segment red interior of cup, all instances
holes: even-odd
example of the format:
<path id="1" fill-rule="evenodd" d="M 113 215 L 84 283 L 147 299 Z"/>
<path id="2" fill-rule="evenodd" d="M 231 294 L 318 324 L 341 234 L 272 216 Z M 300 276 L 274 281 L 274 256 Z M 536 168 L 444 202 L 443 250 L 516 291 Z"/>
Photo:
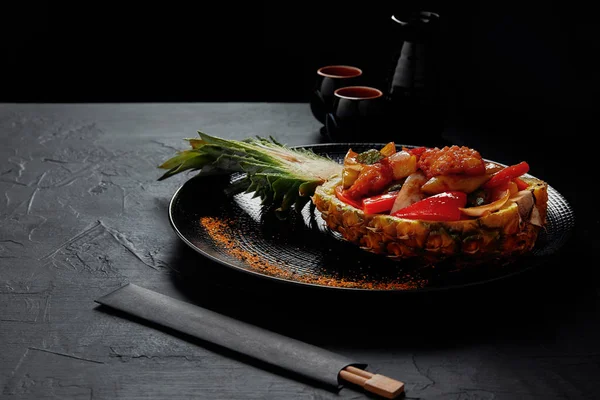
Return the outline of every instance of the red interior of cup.
<path id="1" fill-rule="evenodd" d="M 349 78 L 356 77 L 362 75 L 362 70 L 359 68 L 351 66 L 339 65 L 332 65 L 330 66 L 325 66 L 318 69 L 317 72 L 319 75 L 332 78 Z"/>
<path id="2" fill-rule="evenodd" d="M 382 96 L 383 94 L 381 90 L 372 87 L 364 86 L 350 86 L 346 87 L 340 88 L 334 92 L 336 96 L 342 98 L 359 100 L 374 99 Z"/>

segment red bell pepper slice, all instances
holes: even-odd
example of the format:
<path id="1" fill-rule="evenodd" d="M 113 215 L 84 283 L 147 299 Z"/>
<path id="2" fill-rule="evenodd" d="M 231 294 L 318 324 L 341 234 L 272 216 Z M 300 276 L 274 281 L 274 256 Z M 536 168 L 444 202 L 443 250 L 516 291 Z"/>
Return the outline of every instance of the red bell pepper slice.
<path id="1" fill-rule="evenodd" d="M 495 173 L 483 186 L 484 188 L 489 189 L 497 187 L 513 179 L 517 178 L 521 176 L 529 171 L 529 166 L 527 162 L 523 161 L 520 163 L 506 167 Z"/>
<path id="2" fill-rule="evenodd" d="M 512 180 L 516 183 L 518 190 L 524 190 L 528 188 L 529 186 L 530 185 L 521 179 L 522 178 L 517 177 Z"/>
<path id="3" fill-rule="evenodd" d="M 394 191 L 363 199 L 362 203 L 363 205 L 363 210 L 365 214 L 371 214 L 384 213 L 388 212 L 392 209 L 393 205 L 399 191 Z"/>
<path id="4" fill-rule="evenodd" d="M 464 192 L 454 191 L 449 191 L 428 197 L 411 205 L 399 210 L 392 214 L 393 216 L 408 219 L 414 219 L 434 221 L 456 221 L 461 219 L 461 213 L 460 208 L 465 207 L 467 200 L 467 196 Z"/>
<path id="5" fill-rule="evenodd" d="M 357 200 L 355 200 L 348 196 L 344 191 L 342 186 L 340 185 L 335 188 L 335 193 L 337 198 L 343 202 L 356 208 L 361 209 L 362 209 L 362 202 Z"/>

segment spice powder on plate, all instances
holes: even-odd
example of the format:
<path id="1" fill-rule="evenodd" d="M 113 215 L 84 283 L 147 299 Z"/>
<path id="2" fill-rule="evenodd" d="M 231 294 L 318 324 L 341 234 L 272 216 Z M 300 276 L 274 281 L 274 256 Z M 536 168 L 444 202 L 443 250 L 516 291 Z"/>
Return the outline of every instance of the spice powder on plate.
<path id="1" fill-rule="evenodd" d="M 245 263 L 253 271 L 278 278 L 316 285 L 375 290 L 412 290 L 422 288 L 427 284 L 427 280 L 408 277 L 390 281 L 379 281 L 367 280 L 348 279 L 332 275 L 318 275 L 302 274 L 288 268 L 270 262 L 258 254 L 250 252 L 240 246 L 234 238 L 232 226 L 236 223 L 231 220 L 212 217 L 202 217 L 199 222 L 213 242 L 226 252 L 230 256 Z"/>

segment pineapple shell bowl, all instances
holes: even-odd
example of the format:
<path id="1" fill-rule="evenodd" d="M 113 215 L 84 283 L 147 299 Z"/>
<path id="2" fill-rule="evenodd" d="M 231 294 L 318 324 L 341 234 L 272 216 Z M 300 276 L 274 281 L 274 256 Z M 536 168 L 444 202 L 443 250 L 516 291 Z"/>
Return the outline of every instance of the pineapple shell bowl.
<path id="1" fill-rule="evenodd" d="M 341 233 L 343 238 L 359 246 L 364 250 L 396 259 L 418 258 L 425 263 L 435 263 L 452 257 L 457 264 L 504 261 L 529 252 L 533 249 L 542 226 L 534 224 L 520 215 L 517 203 L 513 203 L 509 207 L 476 219 L 453 221 L 426 221 L 405 219 L 383 214 L 366 214 L 360 210 L 344 203 L 335 196 L 334 189 L 341 183 L 341 179 L 333 179 L 316 189 L 313 201 L 331 230 Z M 548 188 L 546 183 L 534 178 L 526 178 L 534 195 L 536 211 L 541 219 L 546 220 Z"/>

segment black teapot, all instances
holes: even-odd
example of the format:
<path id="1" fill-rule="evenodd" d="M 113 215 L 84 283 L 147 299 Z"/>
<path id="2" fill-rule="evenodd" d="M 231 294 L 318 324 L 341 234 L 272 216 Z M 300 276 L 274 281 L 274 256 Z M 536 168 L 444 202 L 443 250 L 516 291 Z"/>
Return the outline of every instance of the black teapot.
<path id="1" fill-rule="evenodd" d="M 412 11 L 393 14 L 391 18 L 392 29 L 391 36 L 397 34 L 398 41 L 391 41 L 398 44 L 393 55 L 387 77 L 385 94 L 387 106 L 386 111 L 387 124 L 391 133 L 401 141 L 431 146 L 440 144 L 443 127 L 443 117 L 440 96 L 439 68 L 440 62 L 438 45 L 439 33 L 439 14 L 425 11 Z"/>

